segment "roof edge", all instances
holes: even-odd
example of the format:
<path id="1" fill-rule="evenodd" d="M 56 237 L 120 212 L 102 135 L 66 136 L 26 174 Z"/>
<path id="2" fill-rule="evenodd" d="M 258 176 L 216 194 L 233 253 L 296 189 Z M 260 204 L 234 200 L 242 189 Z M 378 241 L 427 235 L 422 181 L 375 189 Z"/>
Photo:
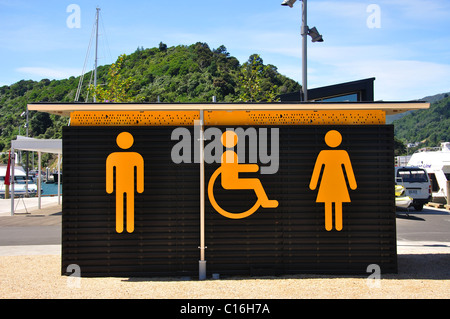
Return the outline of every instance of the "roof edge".
<path id="1" fill-rule="evenodd" d="M 397 114 L 412 110 L 422 109 L 426 109 L 430 107 L 430 103 L 422 101 L 397 101 L 393 102 L 387 101 L 361 102 L 294 102 L 269 102 L 223 103 L 196 102 L 184 103 L 81 103 L 31 103 L 27 105 L 29 110 L 43 112 L 65 116 L 69 116 L 71 112 L 78 111 L 175 111 L 179 110 L 188 111 L 202 110 L 206 111 L 223 110 L 227 110 L 231 111 L 236 110 L 296 110 L 300 111 L 305 110 L 381 110 L 385 111 L 387 115 Z"/>

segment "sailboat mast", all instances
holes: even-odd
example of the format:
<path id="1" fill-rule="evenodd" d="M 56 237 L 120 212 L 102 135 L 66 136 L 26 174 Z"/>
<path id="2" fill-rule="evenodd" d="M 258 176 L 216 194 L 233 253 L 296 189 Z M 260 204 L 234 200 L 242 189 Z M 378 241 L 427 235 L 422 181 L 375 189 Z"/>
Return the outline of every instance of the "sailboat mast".
<path id="1" fill-rule="evenodd" d="M 97 7 L 96 10 L 97 10 L 96 15 L 96 39 L 95 54 L 95 58 L 94 77 L 94 87 L 97 87 L 97 64 L 98 56 L 97 58 L 98 46 L 98 36 L 99 18 L 99 14 L 100 8 Z M 96 96 L 94 93 L 93 100 L 95 103 L 96 101 Z"/>

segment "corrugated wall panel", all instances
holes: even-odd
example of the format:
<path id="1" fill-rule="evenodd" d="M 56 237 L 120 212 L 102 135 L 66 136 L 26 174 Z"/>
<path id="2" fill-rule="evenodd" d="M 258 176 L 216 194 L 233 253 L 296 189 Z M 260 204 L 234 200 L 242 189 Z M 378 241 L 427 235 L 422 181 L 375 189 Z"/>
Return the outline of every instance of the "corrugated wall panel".
<path id="1" fill-rule="evenodd" d="M 224 275 L 264 275 L 306 273 L 366 273 L 368 264 L 378 264 L 383 272 L 397 272 L 394 193 L 393 154 L 393 127 L 388 125 L 358 126 L 267 126 L 266 129 L 279 128 L 280 162 L 277 174 L 246 173 L 242 176 L 259 178 L 269 198 L 279 200 L 278 208 L 261 208 L 245 219 L 229 219 L 216 212 L 211 205 L 206 192 L 206 257 L 208 274 L 217 273 Z M 171 149 L 177 142 L 170 139 L 173 127 L 68 127 L 64 129 L 63 143 L 64 161 L 63 208 L 62 273 L 72 263 L 80 265 L 83 276 L 157 276 L 198 275 L 199 245 L 199 164 L 174 164 L 171 159 Z M 309 183 L 316 158 L 320 151 L 329 148 L 324 141 L 325 134 L 332 129 L 339 130 L 343 139 L 338 149 L 346 150 L 350 157 L 358 185 L 358 189 L 350 191 L 351 203 L 343 203 L 343 231 L 326 231 L 324 227 L 324 204 L 315 202 L 317 191 L 309 190 Z M 133 133 L 135 144 L 129 150 L 139 152 L 145 159 L 145 192 L 135 195 L 135 229 L 133 233 L 115 233 L 115 196 L 105 192 L 105 160 L 110 153 L 120 151 L 115 142 L 116 136 L 123 131 Z M 224 209 L 234 212 L 247 210 L 256 202 L 256 196 L 253 190 L 222 190 L 218 177 L 213 191 L 217 201 Z M 206 164 L 205 185 L 207 189 L 209 179 L 219 164 Z M 191 135 L 194 139 L 193 128 L 189 127 Z M 260 167 L 269 165 L 259 162 Z"/>
<path id="2" fill-rule="evenodd" d="M 280 163 L 278 173 L 270 175 L 244 173 L 249 177 L 259 178 L 264 187 L 269 198 L 279 200 L 278 208 L 261 208 L 249 217 L 235 220 L 226 218 L 216 212 L 208 200 L 206 205 L 207 245 L 206 258 L 209 272 L 227 275 L 258 274 L 331 273 L 366 273 L 368 264 L 378 264 L 383 272 L 397 272 L 395 209 L 393 189 L 394 185 L 393 169 L 393 126 L 340 126 L 301 126 L 279 127 L 280 145 Z M 343 203 L 343 231 L 326 231 L 324 225 L 324 203 L 316 203 L 317 190 L 312 191 L 308 188 L 316 158 L 321 150 L 330 149 L 324 142 L 324 135 L 333 128 L 342 134 L 342 143 L 337 149 L 348 150 L 358 185 L 357 190 L 350 191 L 351 203 Z M 252 206 L 256 198 L 253 191 L 226 191 L 220 188 L 220 182 L 216 182 L 217 202 L 229 211 L 237 212 Z M 210 176 L 219 165 L 207 165 L 206 180 Z"/>
<path id="3" fill-rule="evenodd" d="M 63 187 L 62 272 L 65 273 L 69 264 L 79 264 L 83 276 L 143 276 L 196 275 L 198 268 L 199 218 L 199 183 L 198 164 L 174 165 L 171 160 L 172 143 L 170 138 L 173 127 L 169 128 L 142 127 L 138 128 L 66 127 L 63 132 L 63 147 L 65 180 Z M 144 194 L 135 193 L 135 229 L 133 233 L 117 233 L 115 229 L 115 193 L 107 194 L 105 189 L 106 159 L 111 152 L 123 151 L 116 145 L 116 136 L 123 131 L 131 132 L 134 137 L 134 144 L 128 151 L 137 151 L 145 158 L 144 171 Z"/>

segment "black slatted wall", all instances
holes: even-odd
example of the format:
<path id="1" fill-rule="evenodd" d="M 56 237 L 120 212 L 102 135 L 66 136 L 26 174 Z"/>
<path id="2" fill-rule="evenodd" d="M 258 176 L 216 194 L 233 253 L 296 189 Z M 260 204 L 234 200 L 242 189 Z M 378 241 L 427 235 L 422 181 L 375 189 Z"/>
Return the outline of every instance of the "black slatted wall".
<path id="1" fill-rule="evenodd" d="M 172 147 L 171 134 L 173 128 L 155 127 L 107 127 L 65 127 L 63 133 L 64 179 L 63 188 L 62 244 L 62 271 L 66 273 L 67 265 L 76 264 L 80 266 L 82 276 L 142 276 L 191 275 L 198 271 L 199 219 L 199 183 L 198 164 L 174 165 L 171 160 L 171 151 Z M 131 233 L 117 233 L 115 227 L 115 193 L 107 194 L 105 188 L 105 176 L 106 158 L 110 153 L 124 151 L 116 146 L 116 136 L 123 131 L 131 132 L 134 137 L 134 144 L 128 151 L 140 152 L 144 159 L 144 193 L 135 195 L 135 230 Z"/>
<path id="2" fill-rule="evenodd" d="M 256 274 L 260 275 L 306 273 L 366 273 L 368 264 L 378 264 L 384 272 L 397 272 L 395 213 L 393 151 L 393 126 L 292 126 L 280 128 L 280 163 L 278 173 L 273 175 L 246 174 L 260 179 L 269 198 L 279 200 L 278 208 L 262 208 L 245 219 L 228 219 L 215 212 L 207 200 L 207 263 L 209 271 L 226 274 Z M 313 191 L 308 188 L 317 156 L 322 149 L 331 149 L 324 143 L 324 136 L 330 129 L 337 129 L 342 135 L 342 143 L 337 149 L 347 150 L 351 159 L 358 186 L 356 190 L 350 190 L 351 203 L 343 203 L 343 230 L 326 231 L 324 225 L 324 203 L 316 203 L 317 189 Z M 238 212 L 251 206 L 257 198 L 253 191 L 226 191 L 220 188 L 220 183 L 216 181 L 218 203 L 231 212 Z M 209 165 L 207 169 L 206 180 L 218 166 Z"/>
<path id="3" fill-rule="evenodd" d="M 259 178 L 269 198 L 279 200 L 278 208 L 261 208 L 245 219 L 229 219 L 216 212 L 205 195 L 207 274 L 218 273 L 225 275 L 272 275 L 301 273 L 352 274 L 367 274 L 367 265 L 378 264 L 384 273 L 397 272 L 393 152 L 393 125 L 358 126 L 279 126 L 279 168 L 276 174 L 244 173 L 242 177 Z M 68 264 L 79 264 L 82 276 L 197 276 L 199 255 L 199 164 L 174 164 L 171 159 L 171 149 L 178 141 L 171 141 L 172 127 L 65 127 L 63 139 L 64 171 L 63 198 L 62 271 L 65 274 Z M 357 190 L 350 190 L 351 203 L 343 203 L 343 230 L 326 231 L 324 225 L 324 203 L 316 203 L 317 190 L 309 190 L 309 183 L 317 155 L 324 149 L 331 149 L 324 143 L 324 136 L 331 129 L 337 129 L 343 137 L 342 144 L 336 148 L 346 150 L 350 157 L 358 185 Z M 105 192 L 105 161 L 109 154 L 120 150 L 115 143 L 116 136 L 123 130 L 133 134 L 136 143 L 129 150 L 139 152 L 145 159 L 145 192 L 135 195 L 135 229 L 133 233 L 115 233 L 115 196 Z M 219 177 L 213 189 L 218 205 L 230 212 L 242 212 L 255 204 L 256 196 L 252 190 L 222 190 Z M 210 177 L 220 164 L 206 164 L 205 177 L 206 188 Z M 270 165 L 259 162 L 260 167 Z"/>

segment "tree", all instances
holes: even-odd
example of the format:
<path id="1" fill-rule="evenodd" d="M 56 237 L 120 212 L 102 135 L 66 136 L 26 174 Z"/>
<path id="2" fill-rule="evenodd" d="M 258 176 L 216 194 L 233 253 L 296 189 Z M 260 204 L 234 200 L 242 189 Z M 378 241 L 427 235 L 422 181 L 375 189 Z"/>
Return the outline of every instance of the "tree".
<path id="1" fill-rule="evenodd" d="M 261 101 L 272 102 L 276 100 L 277 92 L 277 85 L 270 85 L 267 90 L 263 90 L 262 85 L 265 78 L 268 73 L 271 72 L 271 66 L 264 66 L 262 58 L 258 54 L 254 54 L 249 57 L 248 61 L 243 64 L 240 71 L 239 82 L 240 86 L 239 91 L 239 100 L 249 102 L 257 102 Z"/>
<path id="2" fill-rule="evenodd" d="M 405 144 L 399 139 L 395 137 L 394 138 L 394 155 L 397 156 L 403 155 L 407 153 L 407 150 Z"/>
<path id="3" fill-rule="evenodd" d="M 121 72 L 123 63 L 126 56 L 127 55 L 123 54 L 118 57 L 116 62 L 111 65 L 108 71 L 107 80 L 107 84 L 103 86 L 101 85 L 94 86 L 90 85 L 89 89 L 96 97 L 97 101 L 110 102 L 129 102 L 136 101 L 137 99 L 130 88 L 135 81 L 132 77 L 125 78 Z"/>
<path id="4" fill-rule="evenodd" d="M 163 52 L 167 51 L 167 45 L 162 42 L 160 42 L 159 45 L 159 50 Z"/>
<path id="5" fill-rule="evenodd" d="M 34 113 L 31 119 L 30 124 L 32 132 L 35 136 L 45 133 L 49 127 L 53 126 L 53 122 L 50 117 L 51 116 L 47 113 L 41 112 Z"/>
<path id="6" fill-rule="evenodd" d="M 211 64 L 212 54 L 212 53 L 207 43 L 197 42 L 194 46 L 194 51 L 196 55 L 197 62 L 199 66 L 202 70 L 207 67 Z"/>
<path id="7" fill-rule="evenodd" d="M 219 54 L 222 54 L 226 56 L 226 57 L 230 56 L 230 54 L 227 50 L 227 48 L 223 45 L 222 45 L 217 48 L 218 49 L 213 50 L 213 53 L 221 55 Z"/>

